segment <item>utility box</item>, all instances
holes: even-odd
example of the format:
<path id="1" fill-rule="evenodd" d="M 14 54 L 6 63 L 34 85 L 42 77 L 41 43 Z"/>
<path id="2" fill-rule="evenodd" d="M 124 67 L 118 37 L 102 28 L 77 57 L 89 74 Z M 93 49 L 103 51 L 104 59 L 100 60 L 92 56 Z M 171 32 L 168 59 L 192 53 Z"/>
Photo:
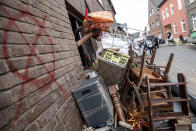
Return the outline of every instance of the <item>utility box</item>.
<path id="1" fill-rule="evenodd" d="M 118 84 L 120 86 L 124 78 L 126 72 L 126 68 L 129 58 L 129 56 L 121 55 L 123 54 L 115 53 L 114 51 L 110 50 L 105 50 L 101 58 L 99 58 L 98 65 L 98 73 L 104 80 L 107 86 L 114 85 Z"/>
<path id="2" fill-rule="evenodd" d="M 114 113 L 112 101 L 107 88 L 103 81 L 100 77 L 96 77 L 89 80 L 88 80 L 81 84 L 72 92 L 75 99 L 81 112 L 84 119 L 89 127 L 95 127 L 93 128 L 105 126 L 108 121 L 113 121 L 113 113 Z"/>

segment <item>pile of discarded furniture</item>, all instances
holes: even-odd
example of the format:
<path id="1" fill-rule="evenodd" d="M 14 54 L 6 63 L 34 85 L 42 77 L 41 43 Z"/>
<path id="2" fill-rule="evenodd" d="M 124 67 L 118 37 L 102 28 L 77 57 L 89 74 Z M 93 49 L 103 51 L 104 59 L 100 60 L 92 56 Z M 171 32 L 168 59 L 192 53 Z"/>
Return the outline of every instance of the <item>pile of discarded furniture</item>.
<path id="1" fill-rule="evenodd" d="M 103 130 L 117 130 L 121 131 L 132 130 L 139 131 L 144 130 L 155 131 L 153 130 L 192 131 L 192 127 L 189 103 L 189 98 L 187 94 L 187 84 L 185 76 L 180 73 L 177 76 L 178 82 L 171 82 L 168 75 L 171 67 L 174 55 L 172 52 L 166 65 L 155 65 L 156 48 L 150 57 L 146 55 L 146 51 L 144 49 L 142 56 L 138 56 L 130 44 L 129 55 L 119 53 L 118 50 L 112 49 L 104 49 L 100 54 L 102 55 L 98 59 L 98 74 L 81 84 L 73 91 L 73 95 L 87 126 L 91 130 L 100 128 Z M 108 30 L 108 26 L 102 26 L 104 21 L 108 22 L 111 25 L 113 21 L 112 15 L 108 12 L 99 12 L 90 15 L 91 21 L 83 25 L 87 30 L 87 35 L 77 43 L 79 47 L 84 41 L 92 36 L 96 37 L 99 36 L 101 31 Z M 172 86 L 179 89 L 179 97 L 173 96 L 171 89 Z M 127 43 L 124 42 L 125 51 L 121 52 L 127 51 Z M 178 105 L 180 110 L 175 109 L 176 104 Z M 93 23 L 95 19 L 99 22 Z M 102 13 L 106 15 L 103 17 Z M 105 46 L 107 45 L 107 40 Z M 116 45 L 112 43 L 111 45 Z"/>
<path id="2" fill-rule="evenodd" d="M 189 99 L 187 93 L 187 84 L 185 76 L 180 73 L 177 76 L 178 82 L 171 82 L 168 76 L 174 55 L 175 54 L 171 54 L 168 61 L 165 66 L 159 66 L 154 63 L 156 52 L 156 48 L 151 57 L 146 57 L 146 52 L 144 49 L 142 57 L 134 55 L 134 51 L 130 49 L 130 56 L 126 56 L 117 53 L 111 50 L 105 50 L 102 56 L 99 60 L 98 76 L 83 83 L 73 93 L 77 102 L 84 119 L 89 127 L 99 128 L 105 126 L 109 126 L 112 130 L 123 128 L 123 130 L 151 130 L 149 131 L 160 130 L 192 131 L 191 114 L 190 115 Z M 172 95 L 171 87 L 174 86 L 179 89 L 180 95 L 177 97 Z M 174 105 L 180 106 L 180 110 L 176 111 Z"/>
<path id="3" fill-rule="evenodd" d="M 187 89 L 185 76 L 179 72 L 177 76 L 178 82 L 171 82 L 168 76 L 174 55 L 173 52 L 170 56 L 168 62 L 165 66 L 159 66 L 154 63 L 156 52 L 156 48 L 153 53 L 151 58 L 146 58 L 146 52 L 144 49 L 142 57 L 134 56 L 132 49 L 130 52 L 130 60 L 127 66 L 127 73 L 125 76 L 125 80 L 122 86 L 122 90 L 120 91 L 121 95 L 121 99 L 123 104 L 128 112 L 125 113 L 126 119 L 132 123 L 133 127 L 138 130 L 144 129 L 149 130 L 172 130 L 170 131 L 176 130 L 178 131 L 183 130 L 187 130 L 191 131 L 192 129 L 191 117 L 189 103 L 189 99 L 187 93 Z M 171 86 L 174 86 L 179 89 L 180 95 L 179 97 L 175 97 L 172 95 Z M 180 111 L 175 111 L 174 106 L 175 103 L 179 103 L 177 104 L 180 105 Z M 131 117 L 130 121 L 128 119 Z"/>

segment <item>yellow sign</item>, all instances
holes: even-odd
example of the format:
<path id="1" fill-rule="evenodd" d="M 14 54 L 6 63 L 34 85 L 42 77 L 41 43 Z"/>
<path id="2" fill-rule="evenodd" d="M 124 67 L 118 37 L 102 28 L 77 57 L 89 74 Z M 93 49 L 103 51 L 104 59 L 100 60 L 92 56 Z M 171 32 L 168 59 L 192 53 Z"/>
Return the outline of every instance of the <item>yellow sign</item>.
<path id="1" fill-rule="evenodd" d="M 124 66 L 127 64 L 129 57 L 130 56 L 127 56 L 115 53 L 113 51 L 107 50 L 106 51 L 103 56 L 103 60 L 104 59 L 108 61 L 119 65 Z"/>

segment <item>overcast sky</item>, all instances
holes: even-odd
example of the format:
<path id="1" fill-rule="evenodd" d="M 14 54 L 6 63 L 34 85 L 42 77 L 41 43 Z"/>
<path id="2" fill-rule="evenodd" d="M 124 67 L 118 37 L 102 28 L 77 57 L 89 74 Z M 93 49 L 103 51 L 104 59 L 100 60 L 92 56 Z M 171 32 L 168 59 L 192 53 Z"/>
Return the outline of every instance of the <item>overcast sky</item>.
<path id="1" fill-rule="evenodd" d="M 144 30 L 144 29 L 148 22 L 148 0 L 112 0 L 114 6 L 117 14 L 116 13 L 116 18 L 117 22 L 122 23 L 127 23 L 128 25 L 128 27 L 134 28 L 142 30 Z M 133 33 L 134 32 L 138 32 L 136 31 L 130 30 L 129 32 Z"/>

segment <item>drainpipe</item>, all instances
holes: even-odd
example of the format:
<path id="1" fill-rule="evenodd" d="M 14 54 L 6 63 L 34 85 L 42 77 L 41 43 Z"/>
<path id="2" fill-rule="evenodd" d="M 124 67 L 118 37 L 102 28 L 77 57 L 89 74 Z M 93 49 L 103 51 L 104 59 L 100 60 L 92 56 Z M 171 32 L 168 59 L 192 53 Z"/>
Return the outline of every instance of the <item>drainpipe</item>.
<path id="1" fill-rule="evenodd" d="M 188 28 L 189 34 L 193 31 L 191 31 L 191 27 L 188 17 L 189 14 L 188 9 L 188 1 L 186 0 L 184 0 L 185 10 L 186 12 L 185 13 L 187 21 Z"/>

